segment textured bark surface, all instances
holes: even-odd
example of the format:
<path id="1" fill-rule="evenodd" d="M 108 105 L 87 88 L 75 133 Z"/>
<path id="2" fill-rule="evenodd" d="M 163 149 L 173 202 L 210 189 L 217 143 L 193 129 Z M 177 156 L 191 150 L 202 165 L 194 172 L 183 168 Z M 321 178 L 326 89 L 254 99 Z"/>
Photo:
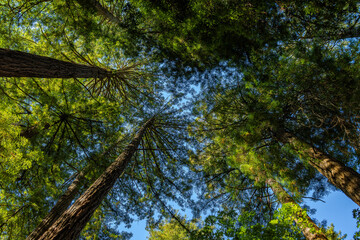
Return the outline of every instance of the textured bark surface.
<path id="1" fill-rule="evenodd" d="M 344 164 L 329 156 L 327 154 L 303 141 L 292 134 L 287 132 L 278 132 L 278 138 L 281 142 L 285 143 L 289 143 L 297 150 L 302 154 L 309 157 L 313 160 L 308 163 L 315 168 L 323 175 L 328 179 L 328 181 L 341 190 L 350 198 L 357 204 L 360 206 L 360 174 L 353 169 L 344 165 Z M 302 145 L 307 147 L 299 149 L 298 144 L 295 143 L 299 143 Z"/>
<path id="2" fill-rule="evenodd" d="M 147 128 L 153 123 L 154 119 L 150 118 L 140 129 L 134 138 L 122 153 L 105 171 L 75 202 L 68 210 L 64 212 L 52 226 L 38 239 L 45 240 L 57 239 L 58 240 L 64 240 L 77 239 L 80 233 L 90 219 L 92 215 L 106 196 L 115 183 L 118 177 L 121 175 L 137 149 L 140 142 Z"/>
<path id="3" fill-rule="evenodd" d="M 85 175 L 91 167 L 91 165 L 88 165 L 79 173 L 55 205 L 46 216 L 42 221 L 30 235 L 25 240 L 35 240 L 42 236 L 61 215 L 67 210 L 71 203 L 74 199 L 78 192 L 80 187 L 84 185 L 85 179 Z M 113 144 L 104 152 L 97 158 L 101 161 L 108 154 L 115 149 L 119 143 L 118 141 Z"/>
<path id="4" fill-rule="evenodd" d="M 29 77 L 52 78 L 103 78 L 107 77 L 111 73 L 105 69 L 93 66 L 90 66 L 57 60 L 52 58 L 41 56 L 23 52 L 5 49 L 0 48 L 0 77 Z"/>
<path id="5" fill-rule="evenodd" d="M 26 239 L 27 240 L 36 240 L 40 238 L 42 234 L 44 234 L 55 221 L 66 211 L 75 197 L 78 192 L 80 186 L 84 177 L 83 171 L 82 173 L 81 171 L 78 175 L 70 185 L 64 194 L 63 194 L 55 205 L 47 215 L 42 221 L 35 229 Z"/>
<path id="6" fill-rule="evenodd" d="M 300 228 L 305 237 L 309 240 L 313 240 L 318 239 L 327 240 L 327 237 L 322 233 L 320 233 L 320 229 L 319 228 L 308 215 L 301 212 L 296 216 L 295 217 L 295 221 L 296 225 Z M 266 180 L 266 182 L 270 187 L 278 199 L 282 204 L 291 203 L 296 205 L 299 206 L 285 190 L 277 181 L 271 178 Z"/>

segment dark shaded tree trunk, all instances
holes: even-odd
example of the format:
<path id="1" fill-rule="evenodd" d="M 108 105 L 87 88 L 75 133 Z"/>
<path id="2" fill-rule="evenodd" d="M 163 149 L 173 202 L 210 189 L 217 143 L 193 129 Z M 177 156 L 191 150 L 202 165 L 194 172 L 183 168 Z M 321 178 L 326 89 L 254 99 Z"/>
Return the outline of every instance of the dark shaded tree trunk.
<path id="1" fill-rule="evenodd" d="M 323 152 L 319 149 L 311 145 L 300 139 L 293 134 L 288 132 L 283 131 L 279 131 L 277 134 L 277 138 L 280 142 L 284 143 L 288 143 L 292 145 L 299 153 L 303 158 L 310 157 L 311 159 L 308 163 L 315 168 L 324 176 L 328 179 L 328 181 L 341 190 L 350 198 L 357 204 L 360 206 L 360 174 L 353 169 L 344 165 L 343 163 L 337 160 Z M 303 146 L 300 149 L 299 145 Z"/>
<path id="2" fill-rule="evenodd" d="M 95 66 L 90 66 L 57 60 L 52 58 L 41 56 L 23 52 L 0 48 L 0 77 L 29 77 L 52 78 L 105 78 L 111 74 L 111 72 L 105 69 L 100 68 Z"/>
<path id="3" fill-rule="evenodd" d="M 74 180 L 67 189 L 64 194 L 60 197 L 58 201 L 55 205 L 50 211 L 47 215 L 31 234 L 25 240 L 36 240 L 44 234 L 61 215 L 67 210 L 71 203 L 74 199 L 78 192 L 80 187 L 84 184 L 85 179 L 85 175 L 91 167 L 89 165 L 85 168 L 80 172 L 79 172 Z M 115 142 L 104 152 L 97 158 L 100 160 L 104 157 L 110 152 L 117 146 L 119 142 Z"/>
<path id="4" fill-rule="evenodd" d="M 323 234 L 319 228 L 307 214 L 302 212 L 299 212 L 295 217 L 295 221 L 296 225 L 300 228 L 305 237 L 309 240 L 313 240 L 318 239 L 327 240 L 327 237 Z M 299 206 L 293 199 L 285 190 L 275 179 L 270 178 L 266 180 L 266 182 L 270 187 L 278 199 L 282 204 L 291 203 L 295 205 Z"/>
<path id="5" fill-rule="evenodd" d="M 47 215 L 37 227 L 33 231 L 26 239 L 27 240 L 36 240 L 40 238 L 51 226 L 68 208 L 78 192 L 79 189 L 84 178 L 84 174 L 81 171 L 67 189 L 66 191 L 60 198 L 55 205 Z"/>
<path id="6" fill-rule="evenodd" d="M 154 118 L 151 118 L 142 126 L 134 138 L 122 153 L 105 171 L 75 202 L 69 209 L 65 211 L 51 227 L 38 239 L 41 240 L 49 240 L 53 239 L 64 240 L 76 239 L 102 201 L 106 196 L 115 183 L 119 176 L 123 173 L 125 168 L 130 161 L 138 146 L 146 130 L 152 125 Z"/>

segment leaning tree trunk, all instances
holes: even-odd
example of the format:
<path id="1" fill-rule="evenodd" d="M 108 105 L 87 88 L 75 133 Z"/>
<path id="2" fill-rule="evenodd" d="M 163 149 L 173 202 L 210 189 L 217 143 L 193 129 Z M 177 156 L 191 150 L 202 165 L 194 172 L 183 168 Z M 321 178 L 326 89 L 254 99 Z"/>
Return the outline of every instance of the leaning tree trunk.
<path id="1" fill-rule="evenodd" d="M 306 213 L 305 214 L 301 211 L 302 212 L 296 213 L 294 221 L 295 221 L 296 225 L 300 228 L 306 239 L 310 240 L 314 240 L 318 239 L 327 240 L 327 238 L 323 233 L 322 234 L 320 229 Z M 270 187 L 278 199 L 282 204 L 291 203 L 296 206 L 300 207 L 294 200 L 277 181 L 271 178 L 270 178 L 266 180 L 266 182 Z"/>
<path id="2" fill-rule="evenodd" d="M 64 193 L 60 198 L 55 205 L 42 221 L 33 231 L 26 239 L 27 240 L 36 240 L 40 238 L 68 208 L 78 192 L 79 189 L 84 178 L 84 173 L 80 172 Z"/>
<path id="3" fill-rule="evenodd" d="M 73 63 L 54 59 L 49 57 L 40 56 L 28 53 L 6 49 L 0 48 L 0 77 L 29 77 L 52 78 L 105 78 L 111 74 L 111 71 L 99 67 Z"/>
<path id="4" fill-rule="evenodd" d="M 293 134 L 285 131 L 279 131 L 277 135 L 278 140 L 284 143 L 289 143 L 300 153 L 302 157 L 309 157 L 313 160 L 309 160 L 309 164 L 315 168 L 323 175 L 328 179 L 328 181 L 341 190 L 350 198 L 357 204 L 360 206 L 360 174 L 353 169 L 345 165 L 334 158 L 328 155 L 319 149 L 311 145 L 300 139 Z M 299 145 L 303 146 L 300 149 Z"/>
<path id="5" fill-rule="evenodd" d="M 79 172 L 74 180 L 67 189 L 64 194 L 60 197 L 58 201 L 55 205 L 45 217 L 42 221 L 25 240 L 36 240 L 40 238 L 52 225 L 68 208 L 78 192 L 80 186 L 82 186 L 85 179 L 85 175 L 90 168 L 91 165 L 86 166 L 81 172 Z M 108 149 L 100 155 L 97 159 L 101 160 L 118 145 L 118 142 L 113 143 Z"/>
<path id="6" fill-rule="evenodd" d="M 104 199 L 115 183 L 118 177 L 123 173 L 125 168 L 130 161 L 138 146 L 146 130 L 152 125 L 154 118 L 151 118 L 142 126 L 134 138 L 124 151 L 85 192 L 81 195 L 69 209 L 63 213 L 53 225 L 38 239 L 41 240 L 50 240 L 54 239 L 63 240 L 69 240 L 76 239 L 102 201 Z"/>

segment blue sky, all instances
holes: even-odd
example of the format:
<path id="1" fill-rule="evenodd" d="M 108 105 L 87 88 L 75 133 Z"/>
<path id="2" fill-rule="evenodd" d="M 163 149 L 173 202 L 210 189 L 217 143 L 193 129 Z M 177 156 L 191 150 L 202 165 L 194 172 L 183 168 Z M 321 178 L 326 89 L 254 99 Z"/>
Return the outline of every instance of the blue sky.
<path id="1" fill-rule="evenodd" d="M 318 211 L 315 214 L 310 216 L 313 218 L 315 217 L 318 221 L 327 220 L 328 225 L 333 223 L 336 231 L 341 231 L 342 234 L 347 234 L 347 240 L 353 239 L 352 236 L 357 230 L 356 225 L 356 221 L 353 217 L 352 212 L 354 208 L 360 208 L 356 204 L 341 191 L 336 191 L 331 193 L 324 198 L 325 203 L 320 201 L 316 202 L 312 201 L 306 201 L 305 203 Z"/>

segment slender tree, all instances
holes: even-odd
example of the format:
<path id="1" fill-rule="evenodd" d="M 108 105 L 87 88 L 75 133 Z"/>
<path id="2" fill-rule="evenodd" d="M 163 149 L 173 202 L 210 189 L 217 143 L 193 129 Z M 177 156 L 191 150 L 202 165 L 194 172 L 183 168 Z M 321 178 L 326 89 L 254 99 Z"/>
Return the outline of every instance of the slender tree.
<path id="1" fill-rule="evenodd" d="M 130 161 L 146 131 L 154 122 L 155 118 L 153 117 L 148 120 L 139 130 L 135 137 L 123 152 L 106 170 L 75 202 L 69 209 L 62 214 L 58 219 L 39 239 L 76 239 L 104 198 L 111 189 Z"/>
<path id="2" fill-rule="evenodd" d="M 297 52 L 299 59 L 287 58 L 287 51 L 282 51 L 283 55 L 274 54 L 270 56 L 258 56 L 258 60 L 244 69 L 244 75 L 240 80 L 235 78 L 226 79 L 227 83 L 223 83 L 224 87 L 220 87 L 216 90 L 212 100 L 207 102 L 211 113 L 205 112 L 206 119 L 215 126 L 224 130 L 229 137 L 240 143 L 244 152 L 250 153 L 248 159 L 257 154 L 271 156 L 295 150 L 295 154 L 302 159 L 305 165 L 310 165 L 359 205 L 360 174 L 350 167 L 359 156 L 358 145 L 359 136 L 358 131 L 358 118 L 359 110 L 358 106 L 357 87 L 349 95 L 347 90 L 343 89 L 342 84 L 352 84 L 359 76 L 355 64 L 349 64 L 349 59 L 356 59 L 356 46 L 345 53 L 341 46 L 331 50 L 316 44 L 305 47 L 309 57 Z M 277 160 L 271 160 L 281 169 L 283 164 Z M 297 47 L 290 52 L 299 51 Z"/>
<path id="3" fill-rule="evenodd" d="M 2 170 L 1 195 L 5 202 L 1 204 L 1 218 L 0 223 L 3 234 L 24 240 L 43 216 L 57 203 L 49 216 L 45 218 L 45 222 L 50 223 L 59 216 L 60 212 L 66 210 L 76 195 L 77 190 L 82 184 L 76 180 L 60 200 L 55 201 L 62 194 L 62 190 L 67 186 L 72 174 L 77 173 L 87 165 L 95 166 L 86 174 L 86 178 L 95 179 L 110 161 L 106 159 L 100 160 L 91 156 L 97 156 L 107 148 L 107 144 L 122 136 L 121 128 L 122 120 L 121 115 L 115 114 L 107 115 L 108 110 L 121 111 L 121 104 L 112 109 L 113 103 L 100 97 L 89 98 L 89 93 L 75 80 L 34 79 L 28 78 L 4 78 L 0 85 L 1 90 L 4 94 L 0 96 L 3 103 L 16 112 L 12 122 L 6 121 L 1 121 L 1 136 L 7 136 L 2 133 L 17 130 L 5 141 L 1 141 L 1 145 L 6 144 L 4 149 L 1 149 L 1 164 L 4 168 Z M 2 113 L 7 112 L 5 119 L 12 117 L 12 111 L 8 111 L 1 106 Z M 114 116 L 114 133 L 110 130 L 112 116 Z M 96 115 L 97 107 L 102 110 L 100 119 Z M 22 158 L 16 159 L 18 152 L 22 152 Z M 103 122 L 110 123 L 105 130 Z M 8 145 L 7 141 L 12 139 L 14 144 Z M 11 161 L 19 168 L 11 167 Z M 12 148 L 17 146 L 18 150 L 14 152 Z M 12 205 L 4 203 L 11 200 Z M 19 143 L 24 143 L 23 147 L 19 147 Z M 100 145 L 98 141 L 104 139 Z M 24 219 L 33 219 L 30 222 Z M 75 107 L 70 110 L 70 106 Z"/>
<path id="4" fill-rule="evenodd" d="M 66 211 L 73 201 L 78 193 L 81 186 L 83 186 L 86 181 L 85 175 L 89 170 L 91 165 L 87 165 L 83 170 L 78 173 L 73 181 L 66 190 L 61 196 L 56 203 L 52 208 L 48 214 L 43 218 L 41 222 L 32 232 L 26 239 L 29 240 L 35 240 L 42 236 L 62 214 Z M 113 151 L 115 147 L 120 143 L 116 142 L 109 147 L 106 151 L 102 153 L 98 157 L 94 157 L 99 161 L 102 161 L 104 157 L 108 157 L 109 152 Z"/>
<path id="5" fill-rule="evenodd" d="M 28 240 L 32 240 L 39 239 L 44 232 L 46 232 L 51 225 L 66 211 L 76 196 L 84 178 L 84 173 L 80 172 L 69 186 L 63 195 L 59 198 L 57 202 L 47 215 L 43 218 L 41 222 L 32 232 L 26 239 Z"/>
<path id="6" fill-rule="evenodd" d="M 89 90 L 98 95 L 102 94 L 107 97 L 114 96 L 116 91 L 123 99 L 129 99 L 136 95 L 141 94 L 140 88 L 144 88 L 144 83 L 141 83 L 141 79 L 148 79 L 144 74 L 140 73 L 138 64 L 123 66 L 117 70 L 110 70 L 96 66 L 79 64 L 57 60 L 52 58 L 41 56 L 23 52 L 0 48 L 0 77 L 26 77 L 49 78 L 86 78 L 91 79 L 85 83 Z"/>

